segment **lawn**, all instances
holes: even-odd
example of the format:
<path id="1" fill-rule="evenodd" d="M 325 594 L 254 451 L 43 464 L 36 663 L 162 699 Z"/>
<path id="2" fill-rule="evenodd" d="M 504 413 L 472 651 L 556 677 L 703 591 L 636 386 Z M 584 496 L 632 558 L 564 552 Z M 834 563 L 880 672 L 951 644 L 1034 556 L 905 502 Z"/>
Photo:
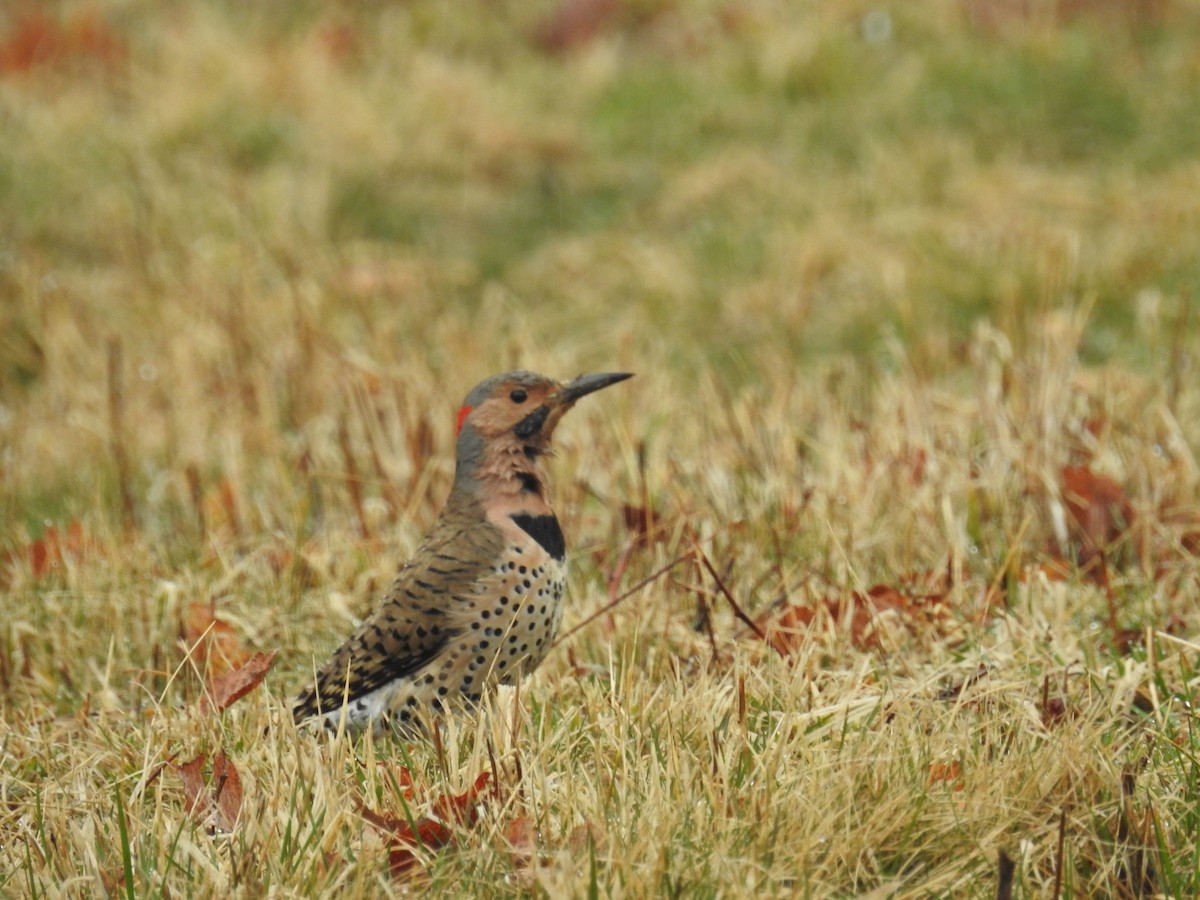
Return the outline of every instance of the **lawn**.
<path id="1" fill-rule="evenodd" d="M 0 9 L 0 888 L 2 896 L 383 896 L 432 890 L 449 896 L 1196 896 L 1200 891 L 1200 738 L 1193 709 L 1200 683 L 1200 56 L 1200 7 L 1192 0 L 937 0 L 923 4 L 747 0 L 556 0 L 316 4 L 55 0 Z M 568 604 L 560 640 L 534 676 L 424 740 L 316 735 L 291 723 L 290 698 L 373 605 L 435 518 L 453 479 L 455 411 L 477 381 L 518 366 L 564 378 L 586 371 L 635 371 L 637 378 L 582 401 L 557 431 L 551 491 L 570 549 Z"/>

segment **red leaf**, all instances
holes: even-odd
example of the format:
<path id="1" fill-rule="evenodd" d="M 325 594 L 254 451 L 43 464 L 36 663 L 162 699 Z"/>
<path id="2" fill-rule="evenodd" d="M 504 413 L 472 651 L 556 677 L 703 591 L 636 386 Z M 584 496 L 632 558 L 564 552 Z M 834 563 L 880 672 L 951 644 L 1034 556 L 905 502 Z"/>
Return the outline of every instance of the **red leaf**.
<path id="1" fill-rule="evenodd" d="M 220 711 L 224 711 L 259 685 L 273 664 L 278 655 L 278 650 L 267 653 L 257 652 L 244 664 L 235 670 L 214 678 L 210 685 L 211 702 Z M 208 697 L 202 699 L 202 707 L 208 704 Z"/>
<path id="2" fill-rule="evenodd" d="M 414 798 L 414 782 L 412 773 L 407 767 L 379 761 L 376 767 L 382 771 L 385 781 L 409 802 Z"/>

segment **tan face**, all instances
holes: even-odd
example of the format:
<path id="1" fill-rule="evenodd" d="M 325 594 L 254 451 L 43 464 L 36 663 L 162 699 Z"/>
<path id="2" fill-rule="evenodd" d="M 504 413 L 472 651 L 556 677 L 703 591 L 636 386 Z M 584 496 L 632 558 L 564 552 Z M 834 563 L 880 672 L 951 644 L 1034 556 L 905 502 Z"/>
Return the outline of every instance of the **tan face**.
<path id="1" fill-rule="evenodd" d="M 474 427 L 485 440 L 509 434 L 529 444 L 540 444 L 548 439 L 559 419 L 570 405 L 557 402 L 562 385 L 548 379 L 538 382 L 511 380 L 501 382 L 494 388 L 483 402 L 474 407 L 464 406 L 459 413 L 459 430 L 465 422 Z"/>

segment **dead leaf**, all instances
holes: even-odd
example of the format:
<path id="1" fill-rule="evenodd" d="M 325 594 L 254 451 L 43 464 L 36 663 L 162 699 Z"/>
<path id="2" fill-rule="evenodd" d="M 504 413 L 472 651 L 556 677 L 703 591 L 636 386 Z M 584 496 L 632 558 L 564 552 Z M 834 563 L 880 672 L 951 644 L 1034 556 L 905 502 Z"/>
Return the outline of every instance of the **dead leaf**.
<path id="1" fill-rule="evenodd" d="M 961 791 L 964 786 L 961 779 L 961 764 L 957 761 L 952 761 L 948 763 L 937 762 L 930 764 L 929 771 L 928 784 L 932 785 L 938 782 L 948 782 L 952 790 Z"/>
<path id="2" fill-rule="evenodd" d="M 26 72 L 38 67 L 68 63 L 74 61 L 90 61 L 111 69 L 124 62 L 128 51 L 125 43 L 100 17 L 94 10 L 82 9 L 64 22 L 38 11 L 29 11 L 17 18 L 9 32 L 0 39 L 0 74 Z"/>
<path id="3" fill-rule="evenodd" d="M 412 772 L 405 766 L 382 761 L 377 761 L 377 768 L 382 772 L 382 776 L 391 788 L 405 798 L 406 801 L 411 801 L 415 795 L 415 787 Z"/>
<path id="4" fill-rule="evenodd" d="M 536 850 L 537 827 L 528 815 L 521 815 L 513 819 L 505 826 L 504 833 L 505 839 L 509 847 L 509 853 L 515 868 L 520 869 L 527 868 L 533 863 Z"/>
<path id="5" fill-rule="evenodd" d="M 217 676 L 210 682 L 209 693 L 212 698 L 211 702 L 218 711 L 224 711 L 259 685 L 272 666 L 278 655 L 278 650 L 267 653 L 257 652 L 238 668 L 231 672 Z M 208 704 L 208 695 L 202 699 L 202 708 Z"/>
<path id="6" fill-rule="evenodd" d="M 595 38 L 615 19 L 619 9 L 618 0 L 562 0 L 558 7 L 537 29 L 534 40 L 539 49 L 552 53 L 562 53 L 583 46 Z"/>
<path id="7" fill-rule="evenodd" d="M 1035 565 L 1027 567 L 1020 573 L 1019 580 L 1025 584 L 1040 576 L 1049 582 L 1065 582 L 1070 579 L 1071 569 L 1070 564 L 1058 557 L 1051 557 Z"/>
<path id="8" fill-rule="evenodd" d="M 212 779 L 216 825 L 223 832 L 232 833 L 236 826 L 243 798 L 243 790 L 239 773 L 225 752 L 220 750 L 214 760 Z"/>
<path id="9" fill-rule="evenodd" d="M 211 603 L 192 603 L 186 609 L 181 628 L 181 638 L 199 669 L 211 678 L 239 667 L 248 661 L 251 654 L 232 625 L 217 616 Z"/>
<path id="10" fill-rule="evenodd" d="M 181 777 L 185 795 L 185 811 L 200 825 L 230 834 L 235 828 L 243 799 L 243 789 L 239 773 L 233 763 L 222 748 L 214 758 L 211 782 L 206 782 L 203 771 L 207 756 L 203 752 L 189 762 L 168 765 Z"/>
<path id="11" fill-rule="evenodd" d="M 197 821 L 203 823 L 207 822 L 212 810 L 211 801 L 205 789 L 205 783 L 203 775 L 203 767 L 207 758 L 206 754 L 202 753 L 190 761 L 179 764 L 171 764 L 171 768 L 179 775 L 182 781 L 186 800 L 185 811 Z"/>
<path id="12" fill-rule="evenodd" d="M 1065 466 L 1062 471 L 1062 495 L 1072 526 L 1072 537 L 1078 545 L 1081 563 L 1087 565 L 1093 562 L 1098 554 L 1122 538 L 1133 524 L 1135 516 L 1132 506 L 1121 485 L 1109 477 L 1095 473 L 1088 466 Z"/>
<path id="13" fill-rule="evenodd" d="M 419 861 L 415 851 L 418 847 L 428 850 L 438 850 L 450 842 L 453 837 L 452 824 L 467 826 L 475 824 L 478 814 L 479 795 L 490 779 L 490 773 L 484 772 L 478 776 L 473 785 L 461 795 L 442 795 L 433 802 L 431 815 L 411 822 L 407 819 L 375 812 L 360 803 L 360 811 L 366 821 L 388 837 L 393 845 L 389 850 L 389 871 L 397 881 L 405 876 Z"/>
<path id="14" fill-rule="evenodd" d="M 813 622 L 819 617 L 825 617 L 836 625 L 846 625 L 851 642 L 858 648 L 876 648 L 880 646 L 879 624 L 881 615 L 889 615 L 910 631 L 931 627 L 941 630 L 948 620 L 945 602 L 948 592 L 945 588 L 924 593 L 904 592 L 890 585 L 878 584 L 863 592 L 851 592 L 849 596 L 827 596 L 809 605 L 789 604 L 780 612 L 772 609 L 757 619 L 756 623 L 771 646 L 784 655 L 799 649 L 806 639 Z"/>
<path id="15" fill-rule="evenodd" d="M 622 518 L 626 527 L 634 536 L 636 543 L 643 546 L 662 541 L 667 535 L 667 530 L 663 525 L 663 517 L 657 510 L 652 507 L 644 505 L 622 504 L 621 509 Z"/>
<path id="16" fill-rule="evenodd" d="M 363 48 L 363 40 L 359 31 L 350 25 L 342 24 L 327 24 L 319 30 L 317 35 L 319 43 L 330 60 L 336 63 L 345 64 L 358 60 L 361 56 Z"/>
<path id="17" fill-rule="evenodd" d="M 24 551 L 16 550 L 6 554 L 6 560 L 13 563 L 24 556 L 34 578 L 39 579 L 71 562 L 79 563 L 103 549 L 98 541 L 86 533 L 80 520 L 73 520 L 62 530 L 53 525 L 47 526 L 40 537 L 29 542 Z"/>
<path id="18" fill-rule="evenodd" d="M 206 492 L 201 507 L 201 513 L 211 532 L 226 530 L 236 538 L 241 539 L 243 529 L 237 490 L 229 477 L 223 477 L 213 488 Z"/>

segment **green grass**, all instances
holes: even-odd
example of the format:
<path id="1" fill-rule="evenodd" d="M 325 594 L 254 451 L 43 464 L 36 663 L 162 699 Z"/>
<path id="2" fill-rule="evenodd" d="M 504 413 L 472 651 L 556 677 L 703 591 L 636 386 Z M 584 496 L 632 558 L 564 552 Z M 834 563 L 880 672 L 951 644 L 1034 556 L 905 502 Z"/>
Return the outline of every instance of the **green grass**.
<path id="1" fill-rule="evenodd" d="M 413 2 L 393 6 L 54 4 L 63 52 L 25 72 L 10 70 L 19 13 L 0 13 L 0 848 L 0 895 L 371 896 L 427 887 L 449 895 L 644 896 L 994 896 L 1000 850 L 1016 862 L 1014 896 L 1197 894 L 1197 564 L 1197 292 L 1200 288 L 1195 63 L 1200 11 L 1188 0 L 1137 26 L 1101 7 L 1059 20 L 1047 4 L 1027 19 L 972 25 L 966 4 L 624 3 L 594 41 L 562 55 L 539 50 L 534 35 L 554 4 Z M 442 745 L 319 739 L 291 727 L 287 699 L 368 610 L 431 522 L 450 485 L 453 412 L 477 380 L 518 365 L 564 377 L 585 370 L 634 370 L 638 378 L 580 406 L 559 431 L 553 495 L 573 552 L 567 628 L 605 606 L 615 568 L 623 591 L 699 543 L 733 597 L 753 617 L 788 604 L 817 605 L 934 570 L 954 575 L 937 619 L 886 609 L 867 624 L 818 618 L 784 659 L 750 633 L 694 557 L 557 646 L 537 674 L 479 718 L 451 722 Z M 222 715 L 200 710 L 205 665 L 182 646 L 192 605 L 211 604 L 245 647 L 281 652 L 265 684 Z M 1121 484 L 1137 524 L 1107 549 L 1108 586 L 1068 566 L 1065 581 L 1038 567 L 1090 552 L 1066 518 L 1061 469 L 1083 463 Z M 359 809 L 419 819 L 440 794 L 459 794 L 484 770 L 494 774 L 479 820 L 397 882 L 388 873 L 388 845 Z M 235 832 L 217 835 L 190 814 L 176 764 L 224 749 L 241 774 L 245 794 Z M 666 527 L 660 541 L 631 546 L 621 507 L 650 503 Z M 121 52 L 77 36 L 90 11 Z M 1145 638 L 1121 648 L 1111 618 Z M 414 796 L 399 788 L 399 765 L 414 773 Z"/>

